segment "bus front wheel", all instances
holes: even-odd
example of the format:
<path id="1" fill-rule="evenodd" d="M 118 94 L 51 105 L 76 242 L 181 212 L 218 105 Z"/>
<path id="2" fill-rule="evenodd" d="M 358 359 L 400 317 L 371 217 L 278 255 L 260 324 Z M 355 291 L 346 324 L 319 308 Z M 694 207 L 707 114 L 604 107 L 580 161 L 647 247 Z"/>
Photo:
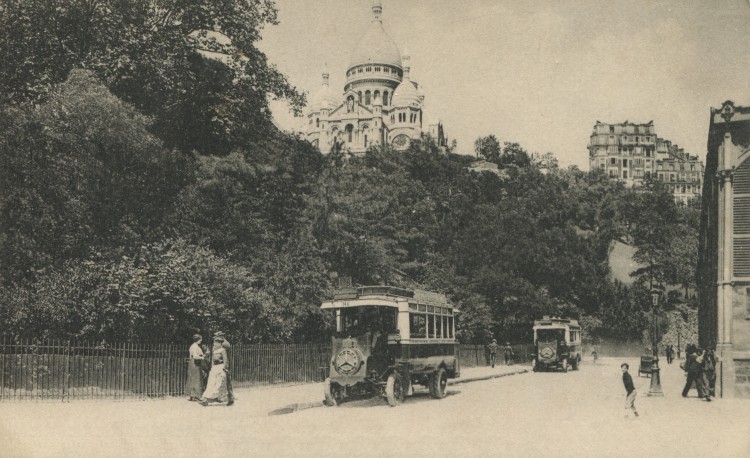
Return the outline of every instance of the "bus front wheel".
<path id="1" fill-rule="evenodd" d="M 338 406 L 338 399 L 336 399 L 340 397 L 340 390 L 339 386 L 332 383 L 330 378 L 326 378 L 324 385 L 324 394 L 327 407 L 328 406 Z"/>

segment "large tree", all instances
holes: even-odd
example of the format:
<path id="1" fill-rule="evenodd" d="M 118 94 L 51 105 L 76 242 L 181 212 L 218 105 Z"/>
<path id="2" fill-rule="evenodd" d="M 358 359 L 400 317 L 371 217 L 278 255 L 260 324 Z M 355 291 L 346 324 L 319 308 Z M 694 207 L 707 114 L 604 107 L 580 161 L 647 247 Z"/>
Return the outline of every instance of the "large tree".
<path id="1" fill-rule="evenodd" d="M 171 146 L 208 153 L 224 153 L 245 140 L 266 137 L 272 129 L 267 97 L 288 99 L 295 110 L 300 110 L 305 99 L 268 60 L 256 46 L 264 26 L 277 22 L 276 10 L 272 0 L 140 0 L 130 1 L 108 0 L 74 0 L 63 2 L 43 0 L 0 0 L 0 104 L 16 104 L 44 100 L 56 84 L 63 82 L 73 68 L 90 69 L 118 96 L 155 119 L 154 130 Z"/>

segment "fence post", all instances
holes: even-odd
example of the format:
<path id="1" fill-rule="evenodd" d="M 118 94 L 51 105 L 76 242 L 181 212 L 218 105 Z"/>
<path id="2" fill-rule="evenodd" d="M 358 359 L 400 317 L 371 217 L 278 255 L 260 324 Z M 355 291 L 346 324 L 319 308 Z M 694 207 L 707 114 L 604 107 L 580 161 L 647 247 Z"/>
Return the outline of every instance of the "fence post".
<path id="1" fill-rule="evenodd" d="M 69 393 L 70 361 L 70 349 L 71 351 L 70 343 L 69 339 L 66 344 L 65 351 L 64 365 L 65 367 L 63 381 L 62 397 L 61 401 L 64 402 L 66 397 Z"/>

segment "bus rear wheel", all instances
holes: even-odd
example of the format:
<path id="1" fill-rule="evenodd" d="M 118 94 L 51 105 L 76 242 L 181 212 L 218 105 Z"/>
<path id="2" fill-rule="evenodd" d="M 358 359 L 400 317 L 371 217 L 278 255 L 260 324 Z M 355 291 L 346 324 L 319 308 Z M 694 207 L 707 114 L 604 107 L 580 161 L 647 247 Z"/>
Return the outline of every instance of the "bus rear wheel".
<path id="1" fill-rule="evenodd" d="M 441 399 L 445 397 L 447 393 L 447 374 L 445 369 L 441 368 L 433 374 L 430 380 L 430 393 L 432 397 L 437 399 Z"/>
<path id="2" fill-rule="evenodd" d="M 396 373 L 391 373 L 388 378 L 385 389 L 385 392 L 388 403 L 391 407 L 401 404 L 404 400 L 404 390 L 402 378 Z"/>

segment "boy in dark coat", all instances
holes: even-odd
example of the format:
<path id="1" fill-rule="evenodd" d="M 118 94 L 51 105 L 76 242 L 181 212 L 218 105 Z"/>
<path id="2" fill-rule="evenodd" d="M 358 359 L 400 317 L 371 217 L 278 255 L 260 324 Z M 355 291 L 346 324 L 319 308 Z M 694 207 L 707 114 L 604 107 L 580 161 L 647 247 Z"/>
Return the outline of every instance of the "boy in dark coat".
<path id="1" fill-rule="evenodd" d="M 634 404 L 637 394 L 637 392 L 634 386 L 632 378 L 628 371 L 630 366 L 626 363 L 622 363 L 621 367 L 623 374 L 623 383 L 626 390 L 626 400 L 625 409 L 631 409 L 636 417 L 640 416 L 639 415 Z M 626 413 L 626 419 L 627 417 L 627 411 Z"/>

